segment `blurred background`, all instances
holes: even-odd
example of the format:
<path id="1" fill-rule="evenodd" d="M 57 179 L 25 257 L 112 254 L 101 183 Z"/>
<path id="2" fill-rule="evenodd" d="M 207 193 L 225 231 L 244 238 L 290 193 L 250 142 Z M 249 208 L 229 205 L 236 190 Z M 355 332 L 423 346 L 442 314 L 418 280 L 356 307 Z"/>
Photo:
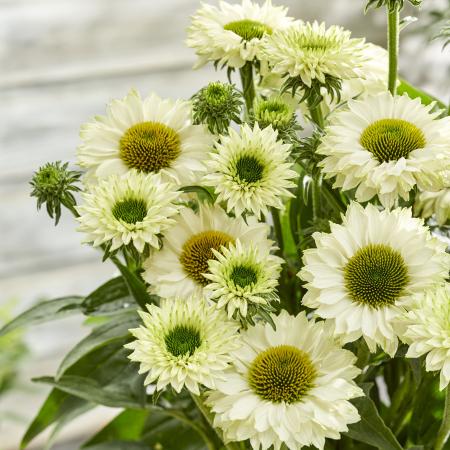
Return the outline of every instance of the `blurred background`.
<path id="1" fill-rule="evenodd" d="M 98 254 L 90 248 L 81 245 L 75 222 L 65 213 L 57 229 L 44 211 L 36 212 L 35 200 L 30 198 L 28 182 L 34 170 L 48 161 L 61 160 L 74 162 L 80 124 L 96 114 L 104 114 L 105 105 L 113 98 L 122 97 L 133 87 L 145 94 L 153 90 L 161 96 L 188 98 L 208 82 L 225 78 L 210 66 L 194 72 L 191 68 L 195 60 L 194 52 L 184 46 L 185 32 L 190 17 L 200 5 L 198 0 L 0 0 L 0 215 L 0 323 L 38 301 L 73 294 L 86 294 L 111 276 L 115 269 L 108 263 L 102 264 Z M 80 319 L 69 318 L 32 328 L 0 340 L 0 450 L 17 449 L 20 438 L 50 389 L 30 382 L 31 377 L 53 374 L 62 356 L 88 331 Z M 402 32 L 400 71 L 405 78 L 447 103 L 450 96 L 450 48 L 443 52 L 441 41 L 428 41 L 438 30 L 437 20 L 450 12 L 450 0 L 424 0 L 421 10 L 405 9 L 403 15 L 414 14 L 420 19 Z M 363 36 L 380 45 L 385 46 L 385 18 L 382 11 L 373 11 L 363 16 L 365 0 L 272 0 L 289 7 L 290 15 L 305 20 L 315 19 L 345 26 L 357 37 Z M 75 421 L 58 437 L 54 449 L 76 450 L 77 444 L 102 427 L 117 411 L 106 408 L 97 408 L 86 416 Z M 44 435 L 33 443 L 33 449 L 45 449 Z"/>

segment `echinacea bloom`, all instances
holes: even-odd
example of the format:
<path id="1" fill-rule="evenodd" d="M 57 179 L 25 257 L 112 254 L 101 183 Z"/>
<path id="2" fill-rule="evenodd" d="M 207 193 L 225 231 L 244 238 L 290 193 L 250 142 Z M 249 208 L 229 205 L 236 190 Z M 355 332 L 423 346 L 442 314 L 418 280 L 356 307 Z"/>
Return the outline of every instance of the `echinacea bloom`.
<path id="1" fill-rule="evenodd" d="M 112 174 L 123 174 L 133 169 L 146 173 L 160 173 L 164 180 L 173 182 L 179 186 L 193 184 L 198 181 L 205 169 L 202 162 L 212 143 L 212 136 L 204 125 L 194 125 L 191 118 L 192 106 L 188 101 L 163 99 L 154 94 L 142 99 L 137 91 L 133 90 L 123 99 L 113 100 L 109 105 L 105 116 L 97 116 L 90 122 L 81 127 L 80 136 L 83 142 L 78 148 L 78 164 L 87 170 L 87 180 L 100 179 Z"/>
<path id="2" fill-rule="evenodd" d="M 326 438 L 339 439 L 340 433 L 348 431 L 348 424 L 358 422 L 360 418 L 357 409 L 348 400 L 364 395 L 362 391 L 353 380 L 361 371 L 355 366 L 356 358 L 351 352 L 339 347 L 333 335 L 333 326 L 327 322 L 308 321 L 304 312 L 295 317 L 289 315 L 285 310 L 278 316 L 273 316 L 276 330 L 269 324 L 260 323 L 241 333 L 242 347 L 234 352 L 232 365 L 225 373 L 225 379 L 217 382 L 215 390 L 207 394 L 207 403 L 214 414 L 214 426 L 221 429 L 226 441 L 249 441 L 254 450 L 280 449 L 283 443 L 290 450 L 312 445 L 320 449 L 324 448 Z"/>
<path id="3" fill-rule="evenodd" d="M 343 342 L 351 342 L 363 337 L 372 353 L 378 345 L 391 356 L 395 354 L 398 344 L 398 328 L 395 322 L 402 312 L 402 302 L 413 294 L 422 292 L 434 284 L 443 282 L 448 274 L 450 256 L 445 251 L 446 245 L 432 236 L 421 219 L 412 218 L 410 209 L 381 210 L 370 204 L 365 208 L 354 201 L 349 207 L 341 225 L 331 224 L 331 233 L 313 233 L 316 248 L 305 250 L 303 258 L 304 266 L 298 275 L 306 282 L 307 292 L 302 301 L 304 305 L 314 309 L 316 315 L 334 322 L 336 334 L 340 336 Z"/>

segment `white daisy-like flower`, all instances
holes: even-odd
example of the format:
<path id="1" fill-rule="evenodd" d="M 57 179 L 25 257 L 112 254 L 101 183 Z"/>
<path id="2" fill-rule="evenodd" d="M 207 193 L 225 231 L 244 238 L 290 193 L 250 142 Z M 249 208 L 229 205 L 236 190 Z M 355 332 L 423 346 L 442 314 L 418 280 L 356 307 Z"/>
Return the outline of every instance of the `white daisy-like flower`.
<path id="1" fill-rule="evenodd" d="M 212 143 L 212 136 L 204 125 L 193 125 L 191 120 L 192 108 L 189 102 L 179 100 L 175 101 L 160 98 L 154 94 L 142 99 L 137 91 L 133 90 L 123 99 L 113 100 L 109 105 L 105 116 L 97 116 L 90 122 L 81 127 L 80 136 L 83 142 L 78 148 L 78 164 L 88 170 L 87 179 L 103 178 L 113 173 L 124 174 L 132 168 L 147 173 L 160 173 L 164 179 L 174 182 L 178 185 L 185 185 L 197 182 L 205 169 L 202 162 Z"/>
<path id="2" fill-rule="evenodd" d="M 419 293 L 433 285 L 444 281 L 447 276 L 450 262 L 444 243 L 432 237 L 421 219 L 412 218 L 410 209 L 380 210 L 370 204 L 365 208 L 354 201 L 349 207 L 341 225 L 331 223 L 331 233 L 313 233 L 317 248 L 305 250 L 303 258 L 304 266 L 298 275 L 306 282 L 307 291 L 302 301 L 304 305 L 315 309 L 315 315 L 334 321 L 337 334 L 341 336 L 343 342 L 352 342 L 363 336 L 371 352 L 375 352 L 377 344 L 390 355 L 394 355 L 398 345 L 398 329 L 395 322 L 402 311 L 401 303 L 415 293 Z"/>
<path id="3" fill-rule="evenodd" d="M 187 31 L 187 38 L 186 42 L 188 46 L 195 49 L 199 59 L 194 68 L 201 67 L 209 61 L 218 62 L 219 66 L 226 65 L 233 68 L 241 68 L 247 62 L 260 57 L 261 44 L 264 37 L 278 30 L 285 29 L 291 24 L 293 19 L 286 16 L 288 8 L 277 6 L 272 6 L 271 1 L 267 0 L 261 5 L 254 3 L 249 0 L 243 0 L 241 4 L 230 4 L 221 0 L 218 7 L 211 5 L 203 4 L 201 9 L 192 18 L 192 22 Z"/>
<path id="4" fill-rule="evenodd" d="M 418 99 L 411 100 L 407 95 L 393 97 L 388 91 L 380 94 L 348 102 L 348 109 L 335 112 L 330 119 L 330 125 L 326 129 L 326 133 L 317 152 L 326 156 L 320 165 L 326 178 L 337 177 L 334 186 L 347 190 L 356 188 L 355 194 L 358 201 L 365 202 L 377 195 L 381 203 L 388 208 L 393 207 L 399 196 L 407 201 L 411 189 L 416 185 L 422 190 L 437 190 L 442 188 L 437 173 L 450 168 L 450 118 L 437 119 L 439 112 L 431 113 L 433 105 L 423 106 Z"/>
<path id="5" fill-rule="evenodd" d="M 199 384 L 211 389 L 215 387 L 216 380 L 223 379 L 225 370 L 231 360 L 231 352 L 239 347 L 239 341 L 238 328 L 235 322 L 228 320 L 224 312 L 208 305 L 205 300 L 196 298 L 188 298 L 163 299 L 160 307 L 153 305 L 147 305 L 148 312 L 138 311 L 144 323 L 138 328 L 130 330 L 136 340 L 124 346 L 135 351 L 128 357 L 133 361 L 141 363 L 139 373 L 149 372 L 143 384 L 147 385 L 156 381 L 156 387 L 159 391 L 170 384 L 179 393 L 184 386 L 190 391 L 199 395 Z"/>
<path id="6" fill-rule="evenodd" d="M 273 448 L 279 450 L 283 444 L 291 450 L 312 445 L 320 449 L 324 448 L 326 438 L 339 439 L 342 432 L 348 431 L 347 425 L 361 420 L 358 411 L 348 400 L 364 395 L 353 379 L 361 372 L 355 365 L 356 358 L 352 353 L 339 347 L 333 336 L 331 323 L 308 321 L 304 312 L 295 317 L 289 315 L 285 310 L 278 317 L 274 316 L 276 331 L 268 324 L 260 323 L 241 333 L 242 347 L 233 353 L 233 364 L 226 374 L 226 379 L 216 382 L 216 389 L 208 394 L 207 403 L 215 414 L 214 426 L 222 429 L 226 441 L 243 441 L 249 439 L 253 450 Z"/>
<path id="7" fill-rule="evenodd" d="M 441 226 L 450 220 L 450 172 L 444 175 L 445 188 L 436 192 L 431 192 L 423 191 L 418 193 L 415 200 L 414 209 L 415 213 L 424 218 L 428 218 L 434 215 L 438 224 Z"/>
<path id="8" fill-rule="evenodd" d="M 344 79 L 355 78 L 359 76 L 358 68 L 362 66 L 365 56 L 363 51 L 364 45 L 364 39 L 357 39 L 351 38 L 351 33 L 338 26 L 333 26 L 326 28 L 325 24 L 316 22 L 310 23 L 299 22 L 284 30 L 275 32 L 264 40 L 264 47 L 262 51 L 263 58 L 267 60 L 273 73 L 292 78 L 299 78 L 306 86 L 311 87 L 315 79 L 322 85 L 326 85 L 331 77 L 338 79 Z"/>
<path id="9" fill-rule="evenodd" d="M 225 309 L 229 317 L 246 319 L 247 315 L 252 316 L 261 308 L 267 308 L 271 302 L 279 300 L 276 289 L 283 259 L 270 253 L 269 248 L 261 248 L 251 244 L 245 247 L 238 238 L 235 244 L 230 244 L 228 248 L 222 246 L 221 253 L 213 249 L 215 259 L 209 261 L 209 272 L 203 275 L 210 282 L 205 288 L 205 294 L 217 303 L 217 307 Z"/>
<path id="10" fill-rule="evenodd" d="M 423 293 L 413 296 L 406 306 L 407 311 L 401 319 L 401 324 L 405 327 L 405 331 L 401 336 L 402 340 L 409 344 L 409 348 L 406 357 L 417 358 L 426 354 L 426 371 L 440 371 L 440 390 L 444 389 L 450 382 L 450 284 L 446 283 L 433 289 L 428 290 Z"/>
<path id="11" fill-rule="evenodd" d="M 194 294 L 201 295 L 208 281 L 203 275 L 208 272 L 208 261 L 215 258 L 212 249 L 220 252 L 222 247 L 226 247 L 238 239 L 245 245 L 253 242 L 255 246 L 272 247 L 272 241 L 267 239 L 269 231 L 268 225 L 248 218 L 247 223 L 240 217 L 235 218 L 229 217 L 223 209 L 217 206 L 201 205 L 198 214 L 188 208 L 183 208 L 177 218 L 177 224 L 170 229 L 164 236 L 162 250 L 151 255 L 144 263 L 144 272 L 142 276 L 150 285 L 150 291 L 164 298 Z"/>
<path id="12" fill-rule="evenodd" d="M 174 216 L 179 212 L 179 206 L 174 203 L 180 198 L 180 193 L 172 183 L 162 183 L 160 174 L 144 174 L 133 170 L 121 176 L 112 175 L 96 184 L 87 185 L 85 192 L 81 194 L 82 198 L 82 204 L 76 207 L 79 214 L 77 219 L 80 223 L 79 231 L 87 233 L 85 241 L 90 243 L 94 246 L 99 246 L 105 243 L 110 243 L 110 250 L 114 250 L 122 246 L 132 243 L 139 252 L 143 251 L 146 243 L 155 248 L 159 248 L 159 235 L 175 223 Z"/>
<path id="13" fill-rule="evenodd" d="M 215 152 L 210 153 L 210 158 L 207 164 L 209 170 L 202 183 L 215 187 L 218 202 L 225 201 L 227 205 L 227 212 L 234 211 L 238 217 L 245 211 L 253 212 L 258 218 L 263 214 L 268 214 L 270 206 L 279 209 L 283 208 L 283 197 L 294 197 L 287 189 L 297 186 L 292 180 L 299 176 L 292 168 L 293 164 L 289 161 L 290 151 L 290 145 L 277 140 L 278 134 L 270 125 L 261 130 L 256 122 L 253 129 L 246 124 L 241 127 L 240 134 L 230 127 L 228 136 L 221 136 L 215 147 Z"/>

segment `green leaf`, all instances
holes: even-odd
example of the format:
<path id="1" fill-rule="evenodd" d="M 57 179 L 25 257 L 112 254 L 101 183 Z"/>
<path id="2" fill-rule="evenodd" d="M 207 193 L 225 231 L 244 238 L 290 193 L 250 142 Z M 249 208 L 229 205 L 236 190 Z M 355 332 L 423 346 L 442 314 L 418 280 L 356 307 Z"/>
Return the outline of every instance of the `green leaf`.
<path id="1" fill-rule="evenodd" d="M 196 193 L 199 199 L 203 201 L 204 200 L 205 200 L 212 204 L 215 202 L 216 198 L 212 191 L 205 187 L 199 186 L 184 186 L 186 187 L 182 187 L 178 190 L 185 192 L 186 193 Z"/>
<path id="2" fill-rule="evenodd" d="M 108 281 L 102 285 L 86 297 L 82 303 L 83 312 L 87 315 L 105 315 L 112 314 L 127 308 L 132 308 L 135 304 L 134 298 L 130 294 L 128 287 L 123 277 L 119 276 Z"/>
<path id="3" fill-rule="evenodd" d="M 122 314 L 108 322 L 97 327 L 85 338 L 78 343 L 65 357 L 59 367 L 55 377 L 57 381 L 66 370 L 84 356 L 89 353 L 101 347 L 116 341 L 122 341 L 130 335 L 128 329 L 136 327 L 139 323 L 139 317 L 134 311 Z"/>
<path id="4" fill-rule="evenodd" d="M 368 396 L 371 385 L 367 384 L 363 387 L 366 392 L 366 396 L 354 399 L 352 402 L 357 408 L 361 417 L 361 421 L 355 424 L 349 425 L 349 430 L 346 435 L 353 439 L 373 446 L 381 450 L 403 450 L 401 446 L 392 432 L 386 425 L 380 415 L 373 401 Z"/>
<path id="5" fill-rule="evenodd" d="M 36 324 L 45 322 L 67 316 L 80 310 L 83 297 L 77 296 L 70 296 L 42 302 L 41 302 L 24 312 L 0 329 L 0 336 L 4 335 L 20 327 L 27 325 Z"/>
<path id="6" fill-rule="evenodd" d="M 97 444 L 92 446 L 86 447 L 85 446 L 86 450 L 149 450 L 148 445 L 136 442 L 130 441 L 108 441 L 108 442 Z"/>
<path id="7" fill-rule="evenodd" d="M 399 86 L 397 88 L 397 94 L 401 95 L 405 93 L 412 99 L 419 98 L 424 105 L 428 105 L 432 103 L 432 102 L 436 102 L 438 107 L 445 110 L 447 109 L 446 105 L 441 101 L 435 97 L 413 86 L 406 81 L 402 79 Z"/>

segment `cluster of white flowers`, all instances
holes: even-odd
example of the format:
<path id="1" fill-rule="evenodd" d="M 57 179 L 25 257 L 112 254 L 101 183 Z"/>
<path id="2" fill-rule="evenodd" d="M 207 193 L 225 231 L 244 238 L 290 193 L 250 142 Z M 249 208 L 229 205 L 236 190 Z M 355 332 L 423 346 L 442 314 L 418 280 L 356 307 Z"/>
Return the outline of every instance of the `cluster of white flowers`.
<path id="1" fill-rule="evenodd" d="M 336 26 L 295 21 L 287 16 L 285 8 L 243 0 L 241 4 L 202 5 L 189 27 L 187 44 L 197 51 L 200 66 L 209 61 L 238 70 L 249 64 L 259 68 L 260 95 L 272 83 L 270 91 L 278 90 L 277 102 L 267 103 L 264 119 L 277 118 L 273 124 L 261 123 L 249 113 L 244 121 L 218 136 L 193 119 L 193 102 L 162 99 L 153 94 L 143 99 L 135 90 L 109 105 L 105 116 L 99 116 L 82 127 L 77 163 L 86 170 L 82 203 L 78 208 L 80 227 L 88 242 L 112 252 L 130 248 L 142 255 L 142 274 L 150 293 L 161 298 L 159 305 L 148 305 L 148 312 L 140 312 L 144 325 L 131 331 L 136 340 L 127 345 L 143 373 L 149 372 L 144 384 L 155 383 L 158 391 L 170 385 L 179 393 L 184 387 L 195 395 L 203 395 L 226 442 L 248 440 L 253 449 L 280 449 L 283 444 L 292 450 L 311 445 L 323 450 L 326 438 L 336 439 L 360 418 L 350 400 L 364 394 L 353 379 L 360 373 L 353 353 L 341 347 L 363 337 L 371 353 L 380 348 L 393 357 L 401 340 L 410 344 L 408 358 L 427 353 L 426 370 L 441 370 L 441 388 L 450 382 L 450 291 L 446 283 L 450 262 L 444 243 L 432 236 L 423 219 L 413 217 L 411 208 L 398 206 L 417 188 L 421 190 L 414 211 L 426 218 L 434 214 L 442 226 L 450 217 L 449 188 L 440 174 L 450 171 L 450 120 L 417 99 L 385 93 L 386 52 Z M 330 223 L 330 232 L 313 233 L 315 247 L 304 250 L 299 278 L 306 283 L 301 309 L 310 308 L 313 314 L 290 315 L 281 308 L 277 288 L 285 259 L 275 244 L 267 215 L 285 213 L 286 201 L 298 195 L 297 180 L 301 169 L 292 144 L 278 132 L 283 82 L 297 80 L 305 91 L 317 82 L 323 88 L 331 78 L 338 81 L 345 106 L 336 108 L 336 100 L 323 91 L 323 107 L 330 112 L 316 154 L 324 178 L 334 178 L 334 187 L 351 192 L 353 199 L 340 223 Z M 190 194 L 197 185 L 212 198 L 211 205 Z M 378 197 L 381 206 L 359 205 Z M 288 121 L 295 121 L 294 109 L 288 108 Z M 255 104 L 258 108 L 264 98 L 259 96 Z"/>

